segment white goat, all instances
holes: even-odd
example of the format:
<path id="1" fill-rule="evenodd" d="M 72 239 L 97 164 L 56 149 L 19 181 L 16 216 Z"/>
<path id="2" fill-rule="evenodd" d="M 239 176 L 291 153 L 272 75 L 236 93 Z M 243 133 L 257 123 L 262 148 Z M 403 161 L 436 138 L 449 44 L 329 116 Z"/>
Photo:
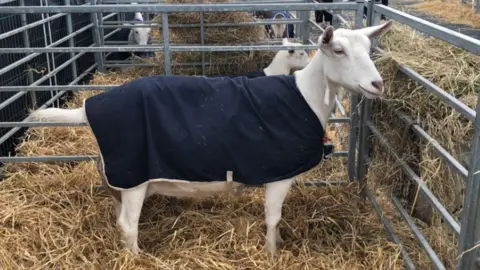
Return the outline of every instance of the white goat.
<path id="1" fill-rule="evenodd" d="M 318 40 L 319 50 L 308 65 L 303 69 L 294 73 L 293 83 L 298 88 L 300 96 L 306 101 L 306 108 L 310 107 L 313 117 L 318 119 L 325 130 L 329 116 L 335 103 L 334 99 L 338 89 L 342 87 L 355 94 L 362 94 L 367 98 L 371 99 L 382 96 L 384 90 L 382 78 L 370 57 L 371 43 L 369 38 L 376 37 L 386 32 L 391 27 L 391 20 L 382 25 L 355 30 L 341 29 L 334 31 L 331 26 L 325 29 L 323 34 Z M 228 191 L 243 184 L 234 181 L 230 181 L 227 173 L 227 181 L 201 182 L 194 182 L 177 180 L 167 181 L 149 181 L 131 188 L 114 188 L 105 182 L 106 178 L 102 177 L 106 187 L 115 199 L 115 206 L 118 219 L 117 223 L 125 234 L 126 247 L 134 253 L 140 252 L 137 241 L 139 217 L 145 198 L 153 194 L 157 193 L 169 196 L 188 197 L 200 197 Z M 272 253 L 276 253 L 277 243 L 282 241 L 280 233 L 276 228 L 281 218 L 283 202 L 294 180 L 293 176 L 292 178 L 271 182 L 265 185 L 266 248 Z M 59 121 L 73 121 L 77 122 L 86 121 L 88 112 L 83 107 L 74 110 L 51 108 L 37 111 L 32 114 L 32 119 L 36 120 Z M 247 80 L 246 84 L 253 84 L 255 80 L 260 80 L 265 86 L 270 80 L 275 87 L 277 82 L 292 78 L 288 76 L 273 76 Z M 223 79 L 182 77 L 186 80 L 219 84 Z M 124 91 L 122 87 L 115 95 L 133 95 L 137 91 Z M 271 90 L 271 98 L 280 105 L 282 99 L 275 99 L 276 92 Z M 280 153 L 288 157 L 298 157 L 298 152 Z M 138 79 L 131 82 L 138 87 L 147 80 Z M 196 160 L 207 159 L 215 159 L 209 156 L 197 156 Z M 114 118 L 115 122 L 122 122 L 125 120 Z M 159 76 L 155 79 L 161 80 L 166 77 Z M 149 101 L 142 96 L 143 103 Z M 271 104 L 270 109 L 274 110 L 275 105 Z M 236 79 L 236 83 L 246 79 Z M 111 127 L 105 127 L 108 133 Z M 175 164 L 186 169 L 182 164 Z M 245 141 L 238 144 L 251 143 Z M 179 149 L 174 145 L 172 149 Z M 162 142 L 162 137 L 157 139 Z M 100 104 L 100 111 L 103 104 Z M 287 114 L 295 113 L 292 111 Z"/>
<path id="2" fill-rule="evenodd" d="M 263 70 L 266 76 L 281 75 L 286 75 L 290 74 L 291 70 L 296 69 L 303 69 L 309 64 L 310 60 L 305 50 L 290 50 L 286 51 L 278 51 L 270 65 Z M 290 42 L 286 37 L 282 41 L 283 46 L 301 46 L 301 43 L 296 43 Z"/>
<path id="3" fill-rule="evenodd" d="M 249 72 L 241 74 L 237 74 L 228 76 L 226 77 L 231 77 L 246 76 L 252 78 L 264 76 L 285 75 L 289 75 L 292 70 L 302 69 L 308 65 L 310 61 L 309 57 L 305 50 L 287 50 L 289 51 L 281 50 L 283 51 L 278 51 L 270 64 L 260 72 Z M 286 37 L 282 41 L 283 46 L 301 46 L 301 43 L 296 43 L 290 42 Z M 221 75 L 216 77 L 222 77 Z"/>
<path id="4" fill-rule="evenodd" d="M 151 31 L 151 27 L 136 27 L 134 28 L 123 28 L 118 31 L 111 39 L 113 41 L 127 41 L 129 45 L 147 45 L 151 43 L 151 37 L 150 35 Z M 145 57 L 149 57 L 154 56 L 154 52 L 140 52 L 115 52 L 110 54 L 107 58 L 107 60 L 124 60 L 129 58 L 133 56 Z M 141 22 L 135 25 L 141 26 L 146 24 L 143 24 L 143 17 L 140 12 L 136 12 L 133 20 Z M 123 25 L 132 25 L 130 24 L 126 23 Z"/>
<path id="5" fill-rule="evenodd" d="M 151 31 L 151 27 L 138 27 L 136 28 L 131 28 L 128 38 L 128 44 L 133 45 L 133 44 L 142 45 L 147 45 L 148 43 L 151 39 L 150 35 Z M 138 24 L 134 24 L 137 26 L 145 26 L 143 17 L 141 13 L 136 11 L 134 19 L 135 20 L 142 22 Z M 128 25 L 130 24 L 126 24 L 124 25 Z"/>

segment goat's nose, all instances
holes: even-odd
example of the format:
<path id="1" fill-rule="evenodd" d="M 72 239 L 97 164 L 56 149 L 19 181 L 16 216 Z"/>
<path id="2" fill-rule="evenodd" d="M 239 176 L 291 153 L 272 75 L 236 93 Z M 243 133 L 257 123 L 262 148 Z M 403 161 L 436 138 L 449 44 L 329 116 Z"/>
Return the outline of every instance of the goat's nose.
<path id="1" fill-rule="evenodd" d="M 371 83 L 378 91 L 383 92 L 384 87 L 383 82 L 384 81 L 372 81 Z"/>

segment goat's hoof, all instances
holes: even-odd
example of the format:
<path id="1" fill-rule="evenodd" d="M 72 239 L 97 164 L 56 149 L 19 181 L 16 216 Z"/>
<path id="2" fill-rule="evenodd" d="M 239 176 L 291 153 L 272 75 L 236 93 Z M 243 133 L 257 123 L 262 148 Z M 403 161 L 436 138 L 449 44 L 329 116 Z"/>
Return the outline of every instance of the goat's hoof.
<path id="1" fill-rule="evenodd" d="M 130 252 L 134 255 L 137 255 L 143 251 L 137 246 L 139 245 L 134 245 L 133 247 L 129 248 Z"/>
<path id="2" fill-rule="evenodd" d="M 284 243 L 284 240 L 283 239 L 279 234 L 276 239 L 276 243 L 280 245 Z"/>

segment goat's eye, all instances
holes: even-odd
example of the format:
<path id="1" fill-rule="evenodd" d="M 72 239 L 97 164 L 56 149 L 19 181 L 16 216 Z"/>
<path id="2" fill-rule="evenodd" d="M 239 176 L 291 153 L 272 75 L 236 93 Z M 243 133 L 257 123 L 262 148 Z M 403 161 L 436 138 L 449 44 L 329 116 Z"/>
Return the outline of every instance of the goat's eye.
<path id="1" fill-rule="evenodd" d="M 334 53 L 338 55 L 340 55 L 344 53 L 343 49 L 339 48 L 335 49 L 334 48 Z"/>
<path id="2" fill-rule="evenodd" d="M 301 52 L 300 55 L 300 56 L 304 56 L 305 53 Z"/>
<path id="3" fill-rule="evenodd" d="M 139 32 L 137 31 L 134 32 L 137 34 L 139 34 Z"/>

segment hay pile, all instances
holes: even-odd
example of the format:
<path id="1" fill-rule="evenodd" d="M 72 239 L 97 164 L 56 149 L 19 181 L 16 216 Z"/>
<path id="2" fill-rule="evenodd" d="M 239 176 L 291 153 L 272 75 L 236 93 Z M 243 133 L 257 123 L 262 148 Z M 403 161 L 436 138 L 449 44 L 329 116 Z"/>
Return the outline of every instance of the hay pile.
<path id="1" fill-rule="evenodd" d="M 461 24 L 470 26 L 474 28 L 480 28 L 480 16 L 472 7 L 467 4 L 461 4 L 460 1 L 454 0 L 429 0 L 410 6 L 410 7 L 419 11 L 427 14 L 432 15 L 444 22 L 452 24 Z"/>
<path id="2" fill-rule="evenodd" d="M 386 91 L 385 104 L 389 104 L 415 119 L 448 151 L 459 160 L 469 149 L 472 133 L 472 123 L 420 86 L 398 71 L 395 62 L 405 64 L 425 77 L 472 108 L 476 105 L 478 89 L 480 85 L 480 58 L 437 39 L 426 37 L 408 27 L 395 24 L 392 30 L 380 39 L 379 46 L 390 53 L 377 59 L 376 63 L 385 81 Z M 418 145 L 419 140 L 410 134 L 407 140 L 404 152 L 404 158 L 422 178 L 433 192 L 451 213 L 457 213 L 462 207 L 464 182 L 447 168 L 446 164 L 438 158 L 432 147 L 423 141 Z M 367 179 L 375 185 L 386 187 L 388 192 L 392 191 L 399 196 L 408 199 L 407 208 L 411 210 L 417 205 L 412 203 L 416 200 L 418 206 L 422 206 L 426 203 L 416 195 L 418 190 L 414 186 L 405 184 L 408 178 L 403 178 L 399 167 L 378 143 L 374 140 L 373 159 L 375 163 Z M 455 266 L 456 242 L 453 236 L 436 215 L 428 218 L 424 212 L 419 214 L 423 220 L 430 220 L 432 227 L 427 227 L 422 221 L 417 222 L 424 231 L 433 247 L 447 266 L 447 270 Z M 405 125 L 383 104 L 377 103 L 374 107 L 374 121 L 398 152 Z"/>

